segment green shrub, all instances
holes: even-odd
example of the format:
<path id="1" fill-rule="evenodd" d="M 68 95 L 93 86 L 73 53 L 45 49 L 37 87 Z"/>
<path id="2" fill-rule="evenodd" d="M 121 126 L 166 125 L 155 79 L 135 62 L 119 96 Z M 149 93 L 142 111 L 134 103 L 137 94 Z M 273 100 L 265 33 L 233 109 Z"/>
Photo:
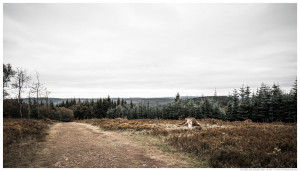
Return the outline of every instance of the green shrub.
<path id="1" fill-rule="evenodd" d="M 73 111 L 69 109 L 62 107 L 57 107 L 59 108 L 55 108 L 55 118 L 60 121 L 67 122 L 73 121 L 74 117 Z"/>
<path id="2" fill-rule="evenodd" d="M 54 111 L 49 108 L 50 107 L 44 106 L 40 106 L 39 109 L 40 114 L 39 115 L 40 118 L 49 118 L 53 119 L 53 117 Z"/>

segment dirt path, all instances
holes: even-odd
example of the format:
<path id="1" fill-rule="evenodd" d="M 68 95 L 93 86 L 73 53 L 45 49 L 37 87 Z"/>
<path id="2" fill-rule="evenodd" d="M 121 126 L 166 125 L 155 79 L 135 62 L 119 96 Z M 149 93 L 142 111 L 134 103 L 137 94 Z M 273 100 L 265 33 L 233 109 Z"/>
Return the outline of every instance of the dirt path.
<path id="1" fill-rule="evenodd" d="M 135 142 L 117 132 L 109 131 L 103 131 L 92 125 L 81 123 L 71 122 L 69 123 L 57 123 L 49 130 L 49 135 L 43 145 L 43 149 L 39 151 L 34 162 L 32 163 L 33 167 L 64 167 L 89 168 L 93 167 L 104 168 L 132 168 L 137 167 L 141 168 L 148 167 L 189 167 L 186 162 L 178 159 L 174 156 L 165 153 L 155 148 L 150 148 L 142 145 L 141 143 Z"/>

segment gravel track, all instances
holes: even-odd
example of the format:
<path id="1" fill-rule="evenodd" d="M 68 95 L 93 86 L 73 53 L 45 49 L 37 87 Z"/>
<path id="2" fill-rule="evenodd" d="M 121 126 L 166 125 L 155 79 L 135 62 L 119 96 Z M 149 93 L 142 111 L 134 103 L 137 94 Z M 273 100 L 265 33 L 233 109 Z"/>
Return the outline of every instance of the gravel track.
<path id="1" fill-rule="evenodd" d="M 157 168 L 189 167 L 187 163 L 176 158 L 176 156 L 163 152 L 154 147 L 145 146 L 138 142 L 135 142 L 117 132 L 111 131 L 105 131 L 101 130 L 97 127 L 88 124 L 73 122 L 67 123 L 56 123 L 50 130 L 45 142 L 43 142 L 42 147 L 36 155 L 36 160 L 32 163 L 32 167 L 58 168 L 56 167 L 69 168 Z"/>

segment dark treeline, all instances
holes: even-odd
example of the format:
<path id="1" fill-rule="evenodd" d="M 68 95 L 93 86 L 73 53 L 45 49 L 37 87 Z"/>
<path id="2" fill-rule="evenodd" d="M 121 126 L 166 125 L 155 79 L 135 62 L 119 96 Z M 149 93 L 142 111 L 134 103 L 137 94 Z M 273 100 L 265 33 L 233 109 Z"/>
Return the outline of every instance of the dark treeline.
<path id="1" fill-rule="evenodd" d="M 239 92 L 235 89 L 232 96 L 230 96 L 231 99 L 228 103 L 226 110 L 226 120 L 232 121 L 239 120 L 243 120 L 250 119 L 257 122 L 272 122 L 276 121 L 291 122 L 297 122 L 297 80 L 296 80 L 291 91 L 289 93 L 285 93 L 280 89 L 279 85 L 275 85 L 275 84 L 271 87 L 263 83 L 256 93 L 251 94 L 249 86 L 240 88 Z"/>
<path id="2" fill-rule="evenodd" d="M 94 99 L 90 100 L 87 99 L 83 101 L 82 100 L 70 99 L 61 102 L 56 105 L 58 107 L 63 107 L 68 108 L 72 110 L 76 119 L 83 119 L 98 118 L 102 118 L 109 117 L 108 112 L 110 109 L 114 109 L 118 107 L 119 106 L 125 107 L 128 103 L 123 99 L 118 98 L 116 101 L 112 100 L 109 96 L 106 98 L 102 98 L 95 100 Z"/>
<path id="3" fill-rule="evenodd" d="M 109 98 L 111 97 L 95 100 L 87 100 L 83 101 L 72 99 L 63 102 L 57 105 L 59 107 L 65 107 L 73 110 L 75 119 L 102 118 L 118 118 L 118 117 L 130 119 L 182 119 L 188 117 L 194 117 L 198 119 L 203 118 L 212 118 L 231 121 L 242 121 L 248 119 L 257 122 L 272 122 L 276 121 L 289 122 L 297 122 L 297 83 L 296 80 L 292 89 L 289 93 L 285 93 L 280 89 L 279 85 L 274 85 L 271 87 L 263 83 L 256 93 L 251 93 L 250 87 L 241 87 L 238 92 L 235 88 L 232 95 L 226 97 L 222 96 L 203 97 L 199 98 L 181 100 L 178 92 L 174 101 L 165 105 L 151 106 L 147 103 L 141 103 L 135 104 L 131 103 L 127 104 L 125 100 L 121 99 L 114 101 Z"/>
<path id="4" fill-rule="evenodd" d="M 84 100 L 69 99 L 60 103 L 55 106 L 50 100 L 48 103 L 48 96 L 46 96 L 44 101 L 39 98 L 39 93 L 35 90 L 36 96 L 31 96 L 29 90 L 28 103 L 23 102 L 20 93 L 17 99 L 4 99 L 9 94 L 4 88 L 3 95 L 4 117 L 14 117 L 35 118 L 39 119 L 46 118 L 69 121 L 73 118 L 78 119 L 103 118 L 118 118 L 118 117 L 130 119 L 182 119 L 188 117 L 194 117 L 198 119 L 205 118 L 211 118 L 232 121 L 241 121 L 249 119 L 256 122 L 272 122 L 276 121 L 289 122 L 297 122 L 297 79 L 290 92 L 286 93 L 281 90 L 279 86 L 274 84 L 272 87 L 262 83 L 257 92 L 252 94 L 249 86 L 243 87 L 238 90 L 234 90 L 232 95 L 226 96 L 217 96 L 216 91 L 214 96 L 206 97 L 202 97 L 191 99 L 181 99 L 178 92 L 173 102 L 163 105 L 152 106 L 147 103 L 139 102 L 138 104 L 128 103 L 123 99 L 112 100 L 109 96 L 106 98 L 102 98 L 95 100 Z M 15 74 L 10 65 L 4 65 L 3 87 L 7 87 L 10 80 Z"/>
<path id="5" fill-rule="evenodd" d="M 117 100 L 112 100 L 108 95 L 108 98 L 102 98 L 95 100 L 87 100 L 83 101 L 74 99 L 69 99 L 57 104 L 56 107 L 64 107 L 73 110 L 75 119 L 79 119 L 102 118 L 115 118 L 140 119 L 181 119 L 189 116 L 199 118 L 215 118 L 220 119 L 224 118 L 225 114 L 225 110 L 221 108 L 218 102 L 214 101 L 209 98 L 198 100 L 187 99 L 185 100 L 180 99 L 179 92 L 174 100 L 174 101 L 165 105 L 150 106 L 148 101 L 148 103 L 139 102 L 138 104 L 133 104 L 132 101 L 129 104 L 123 99 L 118 98 Z M 214 112 L 217 115 L 213 115 Z"/>

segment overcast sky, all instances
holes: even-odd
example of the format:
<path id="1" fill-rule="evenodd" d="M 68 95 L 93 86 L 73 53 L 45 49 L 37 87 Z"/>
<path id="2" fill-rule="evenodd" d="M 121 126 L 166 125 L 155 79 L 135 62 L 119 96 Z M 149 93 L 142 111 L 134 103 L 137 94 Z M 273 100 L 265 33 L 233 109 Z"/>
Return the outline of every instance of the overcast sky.
<path id="1" fill-rule="evenodd" d="M 51 97 L 105 97 L 109 95 L 113 97 L 158 97 L 175 96 L 178 91 L 182 96 L 213 95 L 215 87 L 219 95 L 227 95 L 235 88 L 239 88 L 243 85 L 249 85 L 253 92 L 263 82 L 270 85 L 276 83 L 286 90 L 290 89 L 297 75 L 297 4 L 4 4 L 4 30 L 3 34 L 4 42 L 4 63 L 9 63 L 14 67 L 25 68 L 32 76 L 34 81 L 34 72 L 38 70 L 41 80 L 51 93 Z"/>

